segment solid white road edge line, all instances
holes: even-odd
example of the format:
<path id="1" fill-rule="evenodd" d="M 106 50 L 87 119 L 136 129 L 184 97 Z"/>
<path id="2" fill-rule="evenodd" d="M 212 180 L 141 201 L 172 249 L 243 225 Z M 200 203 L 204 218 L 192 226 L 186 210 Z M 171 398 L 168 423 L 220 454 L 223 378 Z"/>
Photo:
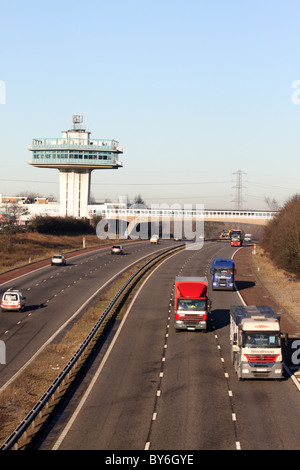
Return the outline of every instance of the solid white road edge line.
<path id="1" fill-rule="evenodd" d="M 58 334 L 81 312 L 92 299 L 114 279 L 128 269 L 148 256 L 149 256 L 149 253 L 126 267 L 117 273 L 111 278 L 107 281 L 93 294 L 89 297 L 61 327 L 41 346 L 31 358 L 29 361 L 28 361 L 0 388 L 0 392 L 6 389 L 9 384 L 18 377 L 23 370 L 40 354 L 47 345 L 51 343 Z M 38 268 L 41 269 L 43 268 Z"/>

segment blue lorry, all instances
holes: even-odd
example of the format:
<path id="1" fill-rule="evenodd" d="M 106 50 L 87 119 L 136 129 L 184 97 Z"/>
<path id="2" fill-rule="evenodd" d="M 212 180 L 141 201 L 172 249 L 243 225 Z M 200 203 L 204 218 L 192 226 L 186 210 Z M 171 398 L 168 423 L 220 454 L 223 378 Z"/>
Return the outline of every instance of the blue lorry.
<path id="1" fill-rule="evenodd" d="M 220 258 L 214 258 L 212 262 L 211 274 L 212 274 L 212 290 L 219 289 L 230 290 L 234 290 L 234 286 L 235 264 L 232 259 Z"/>

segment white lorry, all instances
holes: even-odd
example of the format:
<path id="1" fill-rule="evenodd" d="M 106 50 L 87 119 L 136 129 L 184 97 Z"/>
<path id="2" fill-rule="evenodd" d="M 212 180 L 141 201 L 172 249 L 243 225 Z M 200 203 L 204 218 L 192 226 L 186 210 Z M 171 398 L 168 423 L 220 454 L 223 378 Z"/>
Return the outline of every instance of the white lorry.
<path id="1" fill-rule="evenodd" d="M 256 378 L 281 379 L 283 375 L 282 352 L 280 326 L 280 317 L 270 306 L 231 306 L 230 311 L 230 344 L 232 361 L 239 380 L 245 379 Z"/>

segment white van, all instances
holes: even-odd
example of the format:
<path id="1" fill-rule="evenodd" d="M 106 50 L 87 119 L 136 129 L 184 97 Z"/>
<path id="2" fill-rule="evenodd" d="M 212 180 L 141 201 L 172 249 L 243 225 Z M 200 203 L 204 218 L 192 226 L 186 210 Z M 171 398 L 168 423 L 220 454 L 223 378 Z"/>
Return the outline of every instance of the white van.
<path id="1" fill-rule="evenodd" d="M 152 237 L 150 239 L 150 243 L 157 244 L 159 243 L 159 239 L 158 235 L 152 235 Z"/>
<path id="2" fill-rule="evenodd" d="M 3 294 L 1 304 L 1 309 L 4 311 L 20 311 L 24 309 L 25 305 L 25 297 L 23 297 L 21 292 L 17 290 L 13 289 L 9 289 Z"/>

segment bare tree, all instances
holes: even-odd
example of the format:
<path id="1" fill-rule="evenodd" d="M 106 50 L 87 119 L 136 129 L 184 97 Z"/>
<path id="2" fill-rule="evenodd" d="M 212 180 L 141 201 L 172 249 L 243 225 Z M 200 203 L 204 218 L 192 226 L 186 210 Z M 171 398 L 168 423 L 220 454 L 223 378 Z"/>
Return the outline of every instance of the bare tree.
<path id="1" fill-rule="evenodd" d="M 134 204 L 146 206 L 146 204 L 141 195 L 139 193 L 138 195 L 134 197 L 133 204 L 136 205 Z"/>
<path id="2" fill-rule="evenodd" d="M 5 237 L 5 243 L 7 251 L 12 249 L 12 235 L 14 231 L 16 225 L 17 225 L 21 215 L 25 213 L 26 209 L 22 205 L 16 202 L 6 204 L 5 212 L 6 216 L 6 220 L 2 227 L 2 232 Z"/>
<path id="3" fill-rule="evenodd" d="M 279 203 L 275 198 L 271 198 L 266 196 L 265 199 L 265 201 L 271 211 L 279 211 L 281 207 Z"/>

